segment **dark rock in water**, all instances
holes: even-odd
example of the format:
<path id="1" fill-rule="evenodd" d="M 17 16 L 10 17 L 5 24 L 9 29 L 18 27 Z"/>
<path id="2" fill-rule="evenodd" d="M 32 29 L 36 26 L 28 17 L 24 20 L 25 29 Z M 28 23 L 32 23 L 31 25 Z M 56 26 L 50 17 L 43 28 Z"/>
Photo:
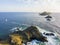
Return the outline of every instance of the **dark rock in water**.
<path id="1" fill-rule="evenodd" d="M 49 15 L 44 18 L 51 18 L 53 17 Z"/>
<path id="2" fill-rule="evenodd" d="M 51 21 L 52 20 L 48 18 L 47 21 Z"/>
<path id="3" fill-rule="evenodd" d="M 51 13 L 49 12 L 43 11 L 45 12 L 43 12 L 39 15 L 46 16 L 44 15 L 49 15 Z"/>
<path id="4" fill-rule="evenodd" d="M 46 32 L 42 33 L 48 36 L 54 36 L 54 34 L 52 33 L 44 33 Z"/>
<path id="5" fill-rule="evenodd" d="M 52 18 L 53 17 L 49 15 L 45 17 L 47 20 L 47 21 L 51 21 Z"/>

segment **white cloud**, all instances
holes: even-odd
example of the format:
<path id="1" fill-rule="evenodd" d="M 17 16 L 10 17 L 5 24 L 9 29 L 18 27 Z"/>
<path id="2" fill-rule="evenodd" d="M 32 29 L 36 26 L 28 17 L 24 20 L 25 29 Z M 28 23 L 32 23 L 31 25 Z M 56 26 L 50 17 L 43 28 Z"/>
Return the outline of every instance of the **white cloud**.
<path id="1" fill-rule="evenodd" d="M 11 5 L 3 7 L 2 9 L 0 6 L 1 9 L 0 10 L 15 11 L 30 11 L 34 12 L 47 11 L 56 12 L 60 12 L 60 0 L 17 0 L 15 1 L 19 3 L 16 5 L 12 5 L 11 7 Z M 22 6 L 21 7 L 21 5 L 22 5 Z"/>

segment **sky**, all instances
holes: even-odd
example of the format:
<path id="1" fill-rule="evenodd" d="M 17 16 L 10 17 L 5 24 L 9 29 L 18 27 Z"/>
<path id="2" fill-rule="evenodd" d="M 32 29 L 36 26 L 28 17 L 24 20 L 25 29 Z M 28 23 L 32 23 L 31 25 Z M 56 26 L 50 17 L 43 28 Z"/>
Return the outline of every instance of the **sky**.
<path id="1" fill-rule="evenodd" d="M 0 0 L 0 12 L 41 12 L 45 11 L 52 12 L 60 12 L 60 0 Z"/>

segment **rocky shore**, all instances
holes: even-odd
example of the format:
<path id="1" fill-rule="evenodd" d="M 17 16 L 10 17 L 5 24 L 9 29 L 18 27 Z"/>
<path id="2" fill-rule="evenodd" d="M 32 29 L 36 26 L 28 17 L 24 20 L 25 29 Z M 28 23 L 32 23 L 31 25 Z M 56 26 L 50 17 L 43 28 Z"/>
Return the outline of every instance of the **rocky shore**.
<path id="1" fill-rule="evenodd" d="M 36 26 L 31 26 L 22 31 L 18 30 L 19 31 L 14 31 L 13 33 L 9 34 L 9 35 L 6 40 L 0 40 L 0 45 L 22 45 L 24 44 L 22 43 L 27 44 L 27 42 L 29 42 L 35 39 L 42 42 L 48 42 L 47 37 L 43 36 L 41 32 L 40 33 Z"/>

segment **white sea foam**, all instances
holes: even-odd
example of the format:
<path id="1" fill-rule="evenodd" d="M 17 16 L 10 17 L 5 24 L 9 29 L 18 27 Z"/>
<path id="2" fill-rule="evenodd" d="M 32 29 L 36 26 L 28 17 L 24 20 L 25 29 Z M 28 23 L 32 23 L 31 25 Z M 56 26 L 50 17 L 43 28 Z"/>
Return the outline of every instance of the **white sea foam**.
<path id="1" fill-rule="evenodd" d="M 47 36 L 45 35 L 47 37 L 48 42 L 45 43 L 46 45 L 57 45 L 58 43 L 56 39 L 53 39 L 56 38 L 58 36 L 54 33 L 55 36 Z M 48 33 L 51 33 L 49 31 L 46 31 L 46 30 L 42 29 L 37 26 L 36 26 L 39 29 L 39 31 L 43 33 L 43 32 L 48 32 Z M 53 38 L 53 37 L 55 37 Z"/>

